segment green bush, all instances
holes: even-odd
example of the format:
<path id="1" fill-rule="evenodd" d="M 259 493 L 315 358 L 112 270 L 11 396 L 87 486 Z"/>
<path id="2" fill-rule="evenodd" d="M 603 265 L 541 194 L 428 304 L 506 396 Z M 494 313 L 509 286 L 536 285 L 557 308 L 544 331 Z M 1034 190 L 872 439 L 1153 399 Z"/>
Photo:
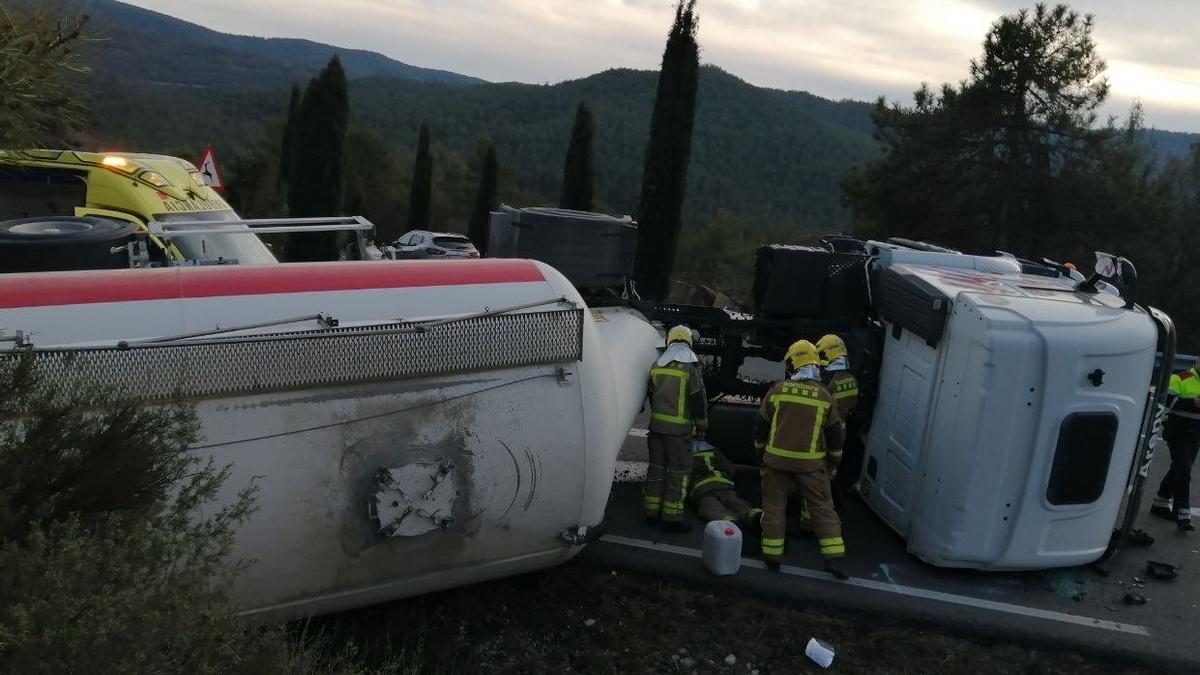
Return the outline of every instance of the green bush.
<path id="1" fill-rule="evenodd" d="M 0 363 L 0 484 L 0 669 L 10 672 L 264 672 L 284 662 L 287 647 L 279 629 L 246 629 L 222 593 L 241 565 L 228 560 L 237 526 L 253 511 L 253 485 L 242 490 L 232 502 L 218 508 L 213 499 L 228 477 L 228 469 L 201 462 L 186 451 L 198 436 L 195 412 L 183 405 L 150 405 L 88 387 L 53 387 L 40 380 L 31 358 L 19 358 Z"/>

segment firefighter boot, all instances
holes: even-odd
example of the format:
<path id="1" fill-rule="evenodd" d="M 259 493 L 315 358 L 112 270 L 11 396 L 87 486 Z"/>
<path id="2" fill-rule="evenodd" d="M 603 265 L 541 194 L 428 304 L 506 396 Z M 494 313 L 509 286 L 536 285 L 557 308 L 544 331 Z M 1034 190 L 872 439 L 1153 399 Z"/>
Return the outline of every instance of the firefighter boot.
<path id="1" fill-rule="evenodd" d="M 743 540 L 753 542 L 753 540 L 760 539 L 762 532 L 761 521 L 763 513 L 762 509 L 757 508 L 753 508 L 741 517 L 738 522 L 746 536 Z"/>
<path id="2" fill-rule="evenodd" d="M 1171 498 L 1158 495 L 1153 501 L 1150 512 L 1153 515 L 1164 519 L 1175 520 L 1175 515 L 1172 508 L 1172 502 Z"/>
<path id="3" fill-rule="evenodd" d="M 824 570 L 828 572 L 836 578 L 840 580 L 845 580 L 849 579 L 849 575 L 843 570 L 842 564 L 843 558 L 827 558 L 824 562 Z"/>
<path id="4" fill-rule="evenodd" d="M 765 563 L 767 570 L 774 573 L 779 573 L 781 570 L 781 564 L 779 561 L 771 560 L 766 560 Z"/>
<path id="5" fill-rule="evenodd" d="M 676 521 L 671 521 L 663 520 L 660 524 L 660 531 L 684 534 L 692 532 L 692 524 L 686 518 Z"/>

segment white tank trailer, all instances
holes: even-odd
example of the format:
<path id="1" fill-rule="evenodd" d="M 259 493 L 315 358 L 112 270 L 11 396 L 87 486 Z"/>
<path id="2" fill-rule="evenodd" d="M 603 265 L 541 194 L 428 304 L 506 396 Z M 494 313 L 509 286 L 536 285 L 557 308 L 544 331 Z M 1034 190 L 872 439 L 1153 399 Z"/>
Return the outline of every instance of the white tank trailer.
<path id="1" fill-rule="evenodd" d="M 550 266 L 529 260 L 354 262 L 0 274 L 0 329 L 13 340 L 6 348 L 32 351 L 45 375 L 57 381 L 86 379 L 161 401 L 180 398 L 195 404 L 204 438 L 193 452 L 233 468 L 222 500 L 257 480 L 257 511 L 238 533 L 235 557 L 257 561 L 238 578 L 232 597 L 250 613 L 274 619 L 335 611 L 556 565 L 572 557 L 604 518 L 616 457 L 645 395 L 645 373 L 655 358 L 662 338 L 640 314 L 628 309 L 589 310 L 571 284 Z"/>

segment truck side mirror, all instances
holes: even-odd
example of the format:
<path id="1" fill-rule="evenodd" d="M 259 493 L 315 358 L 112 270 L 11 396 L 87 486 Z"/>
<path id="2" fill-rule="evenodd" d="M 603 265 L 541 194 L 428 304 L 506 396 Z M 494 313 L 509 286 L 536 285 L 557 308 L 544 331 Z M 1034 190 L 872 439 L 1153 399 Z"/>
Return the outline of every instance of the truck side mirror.
<path id="1" fill-rule="evenodd" d="M 1117 256 L 1097 251 L 1095 253 L 1096 259 L 1095 270 L 1095 274 L 1107 280 L 1111 280 L 1119 274 L 1120 270 L 1119 260 Z"/>
<path id="2" fill-rule="evenodd" d="M 1102 281 L 1111 282 L 1118 285 L 1122 296 L 1126 301 L 1125 308 L 1132 308 L 1135 302 L 1135 294 L 1137 275 L 1136 268 L 1129 260 L 1115 255 L 1097 251 L 1094 271 L 1091 276 L 1076 287 L 1077 291 L 1088 293 L 1096 293 L 1098 284 Z"/>

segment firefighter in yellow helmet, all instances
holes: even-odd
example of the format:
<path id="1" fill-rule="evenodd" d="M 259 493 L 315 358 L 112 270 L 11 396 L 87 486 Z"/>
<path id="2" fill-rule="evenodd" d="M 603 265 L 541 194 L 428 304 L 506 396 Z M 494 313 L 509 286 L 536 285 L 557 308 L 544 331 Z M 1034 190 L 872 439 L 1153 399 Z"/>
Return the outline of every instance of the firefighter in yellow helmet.
<path id="1" fill-rule="evenodd" d="M 692 462 L 691 444 L 693 437 L 703 438 L 707 429 L 707 399 L 699 359 L 692 348 L 693 340 L 691 328 L 679 324 L 668 331 L 665 350 L 650 371 L 647 393 L 651 406 L 648 440 L 649 462 L 643 493 L 643 510 L 648 521 L 661 523 L 662 529 L 686 532 L 691 528 L 684 520 L 684 508 Z"/>
<path id="2" fill-rule="evenodd" d="M 812 516 L 813 529 L 825 561 L 825 569 L 839 579 L 848 578 L 840 566 L 845 551 L 840 522 L 833 504 L 830 483 L 830 473 L 840 459 L 845 434 L 834 398 L 820 381 L 820 361 L 816 347 L 810 342 L 802 340 L 791 345 L 785 357 L 787 379 L 772 386 L 765 396 L 754 426 L 755 445 L 761 454 L 762 498 L 762 553 L 769 569 L 778 571 L 786 539 L 786 514 L 788 497 L 795 492 L 805 499 Z"/>
<path id="3" fill-rule="evenodd" d="M 837 404 L 839 414 L 844 424 L 858 403 L 859 392 L 857 378 L 849 372 L 849 354 L 844 342 L 838 335 L 828 334 L 820 338 L 816 345 L 821 361 L 824 382 L 827 388 L 834 397 Z"/>

